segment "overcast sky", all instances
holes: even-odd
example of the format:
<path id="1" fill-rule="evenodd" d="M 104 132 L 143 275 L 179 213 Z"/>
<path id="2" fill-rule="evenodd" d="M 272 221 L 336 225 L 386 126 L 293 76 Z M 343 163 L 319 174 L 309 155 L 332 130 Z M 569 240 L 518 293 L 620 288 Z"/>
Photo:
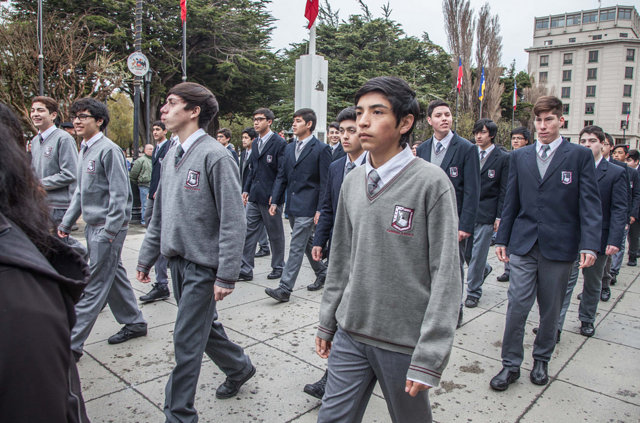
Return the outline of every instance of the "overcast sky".
<path id="1" fill-rule="evenodd" d="M 499 14 L 503 42 L 503 63 L 506 67 L 515 58 L 517 70 L 527 70 L 527 54 L 524 50 L 532 45 L 534 17 L 597 8 L 598 0 L 489 0 L 492 14 Z M 407 35 L 419 37 L 426 31 L 431 40 L 448 50 L 442 11 L 442 2 L 438 0 L 389 0 L 392 11 L 391 18 L 401 24 Z M 267 6 L 277 20 L 272 35 L 271 47 L 275 50 L 285 48 L 291 43 L 298 42 L 308 38 L 307 21 L 304 17 L 306 0 L 274 0 Z M 328 0 L 334 10 L 340 9 L 340 18 L 346 20 L 350 14 L 359 14 L 361 10 L 357 0 Z M 364 0 L 375 17 L 382 17 L 381 7 L 387 0 Z M 476 13 L 487 0 L 471 0 L 471 4 Z M 616 5 L 615 0 L 602 0 L 603 7 Z M 634 0 L 620 3 L 624 5 L 636 3 Z"/>

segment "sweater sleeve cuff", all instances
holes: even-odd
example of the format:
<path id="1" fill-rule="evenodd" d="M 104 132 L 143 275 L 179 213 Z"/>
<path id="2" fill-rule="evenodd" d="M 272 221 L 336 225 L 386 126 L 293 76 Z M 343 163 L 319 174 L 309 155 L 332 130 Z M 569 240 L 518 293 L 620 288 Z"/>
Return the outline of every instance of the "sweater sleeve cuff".
<path id="1" fill-rule="evenodd" d="M 436 387 L 439 385 L 441 377 L 441 373 L 413 364 L 411 364 L 407 373 L 406 378 L 410 380 L 419 381 L 418 382 L 432 387 Z"/>
<path id="2" fill-rule="evenodd" d="M 152 266 L 151 265 L 147 265 L 142 263 L 138 263 L 136 270 L 145 274 L 149 274 Z"/>
<path id="3" fill-rule="evenodd" d="M 320 325 L 318 326 L 317 337 L 330 342 L 333 340 L 335 334 L 335 330 L 331 330 L 327 328 Z"/>
<path id="4" fill-rule="evenodd" d="M 594 251 L 585 249 L 580 251 L 581 255 L 583 253 L 592 255 L 594 257 L 597 259 L 597 253 Z"/>
<path id="5" fill-rule="evenodd" d="M 218 277 L 216 277 L 215 284 L 216 285 L 222 288 L 230 289 L 234 289 L 235 287 L 236 280 L 231 280 Z"/>
<path id="6" fill-rule="evenodd" d="M 71 228 L 61 223 L 58 227 L 57 229 L 65 233 L 69 234 L 71 232 Z"/>
<path id="7" fill-rule="evenodd" d="M 112 241 L 114 240 L 117 234 L 117 232 L 115 233 L 111 231 L 110 231 L 105 228 L 103 232 L 105 237 Z"/>

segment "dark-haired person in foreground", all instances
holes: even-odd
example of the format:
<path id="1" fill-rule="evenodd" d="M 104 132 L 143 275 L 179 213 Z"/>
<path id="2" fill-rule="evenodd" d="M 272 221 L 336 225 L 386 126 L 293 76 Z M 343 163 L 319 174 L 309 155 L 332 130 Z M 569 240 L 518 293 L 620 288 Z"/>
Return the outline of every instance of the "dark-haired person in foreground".
<path id="1" fill-rule="evenodd" d="M 451 183 L 439 168 L 413 156 L 408 140 L 420 111 L 415 92 L 399 77 L 381 77 L 370 80 L 355 94 L 359 138 L 367 154 L 365 164 L 351 171 L 342 184 L 332 240 L 331 264 L 323 295 L 315 350 L 321 358 L 329 358 L 327 384 L 317 422 L 361 422 L 375 383 L 379 381 L 393 422 L 431 422 L 432 418 L 427 389 L 438 386 L 451 352 L 461 298 L 458 250 L 458 227 L 455 191 Z"/>
<path id="2" fill-rule="evenodd" d="M 184 82 L 169 90 L 166 104 L 161 108 L 162 120 L 170 131 L 178 136 L 180 144 L 169 150 L 161 170 L 161 180 L 156 194 L 154 215 L 140 250 L 136 278 L 143 283 L 149 283 L 149 270 L 160 254 L 168 258 L 178 310 L 173 336 L 176 364 L 166 385 L 164 412 L 168 423 L 197 422 L 198 416 L 194 404 L 196 390 L 204 352 L 228 378 L 216 390 L 216 398 L 229 398 L 236 395 L 241 386 L 255 374 L 255 368 L 241 347 L 229 340 L 222 325 L 217 319 L 216 304 L 233 292 L 240 268 L 240 260 L 246 229 L 237 164 L 226 149 L 203 130 L 218 112 L 218 103 L 210 91 L 199 84 Z"/>
<path id="3" fill-rule="evenodd" d="M 124 326 L 119 332 L 108 339 L 109 344 L 117 344 L 147 334 L 147 324 L 137 304 L 134 293 L 121 259 L 121 255 L 131 216 L 132 198 L 131 187 L 122 150 L 102 133 L 109 123 L 109 114 L 105 104 L 95 99 L 86 97 L 73 103 L 70 111 L 76 132 L 83 140 L 79 160 L 77 187 L 69 207 L 58 227 L 58 236 L 67 237 L 81 213 L 86 224 L 85 233 L 90 260 L 91 278 L 82 298 L 76 306 L 77 322 L 72 331 L 71 348 L 77 361 L 83 355 L 83 345 L 106 302 L 117 321 Z"/>
<path id="4" fill-rule="evenodd" d="M 589 149 L 569 142 L 558 133 L 564 122 L 562 102 L 554 96 L 543 96 L 538 99 L 533 109 L 538 140 L 532 145 L 511 153 L 509 181 L 500 225 L 496 241 L 496 254 L 501 261 L 512 263 L 505 328 L 502 345 L 502 370 L 489 382 L 492 389 L 504 391 L 520 377 L 520 367 L 524 358 L 523 340 L 526 320 L 536 299 L 539 305 L 540 325 L 533 348 L 534 365 L 530 375 L 531 382 L 538 385 L 548 384 L 548 364 L 557 342 L 557 326 L 572 267 L 578 256 L 581 269 L 593 266 L 600 248 L 602 214 L 593 155 Z M 506 247 L 511 255 L 506 256 Z"/>
<path id="5" fill-rule="evenodd" d="M 0 420 L 8 422 L 88 422 L 75 361 L 70 348 L 71 330 L 75 323 L 74 304 L 79 301 L 90 274 L 89 268 L 79 254 L 51 233 L 50 207 L 47 197 L 31 168 L 24 147 L 24 142 L 14 136 L 12 129 L 4 124 L 3 110 L 6 106 L 0 103 L 0 168 L 0 336 L 3 346 L 0 350 Z"/>
<path id="6" fill-rule="evenodd" d="M 458 231 L 461 289 L 464 292 L 464 255 L 468 239 L 473 233 L 478 213 L 480 193 L 480 168 L 477 148 L 470 142 L 462 138 L 451 130 L 452 114 L 449 104 L 441 100 L 434 100 L 429 105 L 427 111 L 427 119 L 434 131 L 434 136 L 421 144 L 417 149 L 417 156 L 443 169 L 455 188 L 459 223 L 459 233 Z M 460 304 L 458 327 L 463 323 L 463 305 Z"/>

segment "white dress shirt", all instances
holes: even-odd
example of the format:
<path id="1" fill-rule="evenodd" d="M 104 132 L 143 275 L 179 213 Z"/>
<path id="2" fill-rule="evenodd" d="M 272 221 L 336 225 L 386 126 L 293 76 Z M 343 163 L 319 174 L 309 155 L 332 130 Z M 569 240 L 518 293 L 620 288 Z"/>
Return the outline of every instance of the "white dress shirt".
<path id="1" fill-rule="evenodd" d="M 52 125 L 52 126 L 43 132 L 40 132 L 40 134 L 43 140 L 43 142 L 57 129 L 55 125 Z"/>
<path id="2" fill-rule="evenodd" d="M 377 186 L 381 188 L 388 183 L 403 169 L 412 161 L 416 158 L 413 154 L 411 147 L 407 144 L 403 150 L 400 153 L 393 157 L 386 163 L 375 170 L 380 178 Z M 366 165 L 366 170 L 367 176 L 374 169 L 370 162 L 370 155 L 367 155 Z"/>
<path id="3" fill-rule="evenodd" d="M 549 144 L 550 149 L 547 153 L 548 157 L 549 156 L 559 147 L 563 140 L 562 136 L 560 136 L 560 137 Z M 542 143 L 538 140 L 536 140 L 536 150 L 539 156 L 541 156 L 543 150 L 542 149 L 543 143 Z"/>
<path id="4" fill-rule="evenodd" d="M 83 141 L 81 144 L 81 149 L 85 147 L 89 148 L 94 144 L 100 139 L 103 137 L 103 133 L 101 132 L 99 132 L 87 141 Z"/>
<path id="5" fill-rule="evenodd" d="M 443 145 L 443 150 L 439 153 L 441 153 L 447 149 L 452 139 L 454 134 L 453 131 L 449 131 L 449 132 L 442 140 L 438 140 L 435 135 L 434 133 L 433 137 L 433 141 L 432 146 L 434 154 L 435 152 L 436 146 L 439 141 Z"/>
<path id="6" fill-rule="evenodd" d="M 183 148 L 185 154 L 197 139 L 204 135 L 206 135 L 206 132 L 201 128 L 195 132 L 188 137 L 182 144 L 182 150 Z"/>
<path id="7" fill-rule="evenodd" d="M 355 165 L 355 167 L 358 167 L 363 164 L 366 157 L 366 152 L 362 151 L 359 157 L 354 160 L 353 162 Z M 348 154 L 346 155 L 347 159 L 345 162 L 344 170 L 344 174 L 346 175 L 347 167 L 349 163 L 352 163 Z"/>
<path id="8" fill-rule="evenodd" d="M 491 153 L 495 147 L 495 144 L 492 143 L 486 150 L 482 150 L 478 145 L 479 154 L 480 158 L 481 156 L 482 151 L 485 151 L 486 153 L 484 157 L 487 158 Z M 482 158 L 481 159 L 482 161 Z"/>

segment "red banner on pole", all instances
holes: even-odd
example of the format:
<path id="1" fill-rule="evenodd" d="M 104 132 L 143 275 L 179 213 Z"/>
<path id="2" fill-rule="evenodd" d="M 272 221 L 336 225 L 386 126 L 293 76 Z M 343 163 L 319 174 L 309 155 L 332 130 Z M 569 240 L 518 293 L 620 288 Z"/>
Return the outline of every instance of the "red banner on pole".
<path id="1" fill-rule="evenodd" d="M 181 14 L 181 18 L 182 22 L 186 22 L 187 11 L 186 0 L 180 0 Z"/>
<path id="2" fill-rule="evenodd" d="M 319 0 L 307 0 L 304 17 L 305 16 L 309 21 L 308 28 L 309 30 L 313 25 L 317 17 L 319 9 Z"/>

